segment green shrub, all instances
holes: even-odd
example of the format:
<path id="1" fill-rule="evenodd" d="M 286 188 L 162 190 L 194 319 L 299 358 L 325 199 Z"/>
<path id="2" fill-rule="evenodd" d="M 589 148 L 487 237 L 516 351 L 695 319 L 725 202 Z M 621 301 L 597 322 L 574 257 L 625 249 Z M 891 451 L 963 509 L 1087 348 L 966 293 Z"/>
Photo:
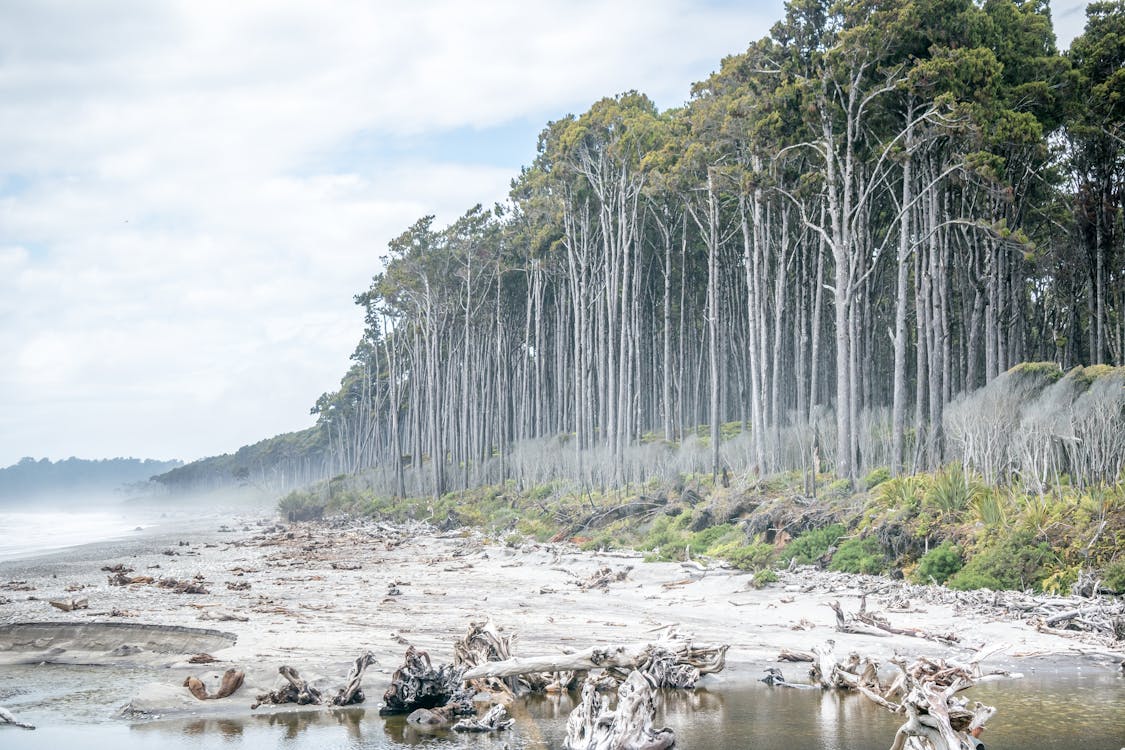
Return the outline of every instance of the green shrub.
<path id="1" fill-rule="evenodd" d="M 878 574 L 885 569 L 887 562 L 877 540 L 872 537 L 848 539 L 842 543 L 834 554 L 830 564 L 830 570 L 853 573 Z"/>
<path id="2" fill-rule="evenodd" d="M 767 568 L 772 564 L 774 557 L 774 549 L 772 545 L 766 543 L 744 544 L 736 542 L 729 542 L 723 545 L 713 548 L 711 555 L 725 560 L 739 570 L 750 571 L 759 571 Z"/>
<path id="3" fill-rule="evenodd" d="M 1125 593 L 1125 560 L 1119 560 L 1105 567 L 1102 573 L 1102 585 L 1106 588 L 1116 593 L 1120 594 Z"/>
<path id="4" fill-rule="evenodd" d="M 1043 580 L 1048 575 L 1047 564 L 1052 557 L 1049 545 L 1043 542 L 1037 543 L 1031 533 L 1021 530 L 1012 534 L 997 544 L 987 548 L 972 556 L 962 569 L 948 580 L 946 585 L 953 589 L 964 590 L 983 588 L 998 590 L 1010 589 L 1021 590 L 1029 588 L 1040 589 Z"/>
<path id="5" fill-rule="evenodd" d="M 709 550 L 729 543 L 742 541 L 744 537 L 743 533 L 733 524 L 726 523 L 706 528 L 700 531 L 692 533 L 688 538 L 687 545 L 693 555 L 714 554 Z"/>
<path id="6" fill-rule="evenodd" d="M 932 549 L 920 559 L 912 577 L 916 583 L 928 583 L 932 580 L 939 584 L 945 583 L 952 576 L 962 569 L 964 563 L 958 548 L 950 542 L 946 542 Z"/>
<path id="7" fill-rule="evenodd" d="M 882 467 L 877 467 L 867 474 L 863 481 L 864 487 L 869 490 L 891 479 L 889 468 L 880 466 Z"/>
<path id="8" fill-rule="evenodd" d="M 278 502 L 278 511 L 291 522 L 321 519 L 327 504 L 317 495 L 299 491 L 292 491 Z"/>
<path id="9" fill-rule="evenodd" d="M 779 579 L 775 571 L 769 568 L 765 568 L 756 572 L 751 581 L 751 585 L 755 588 L 762 588 L 771 583 L 776 583 Z"/>
<path id="10" fill-rule="evenodd" d="M 826 527 L 811 530 L 804 533 L 791 542 L 784 550 L 782 557 L 784 561 L 795 560 L 799 564 L 813 564 L 827 552 L 830 547 L 835 546 L 845 532 L 845 527 L 841 524 L 833 524 Z"/>

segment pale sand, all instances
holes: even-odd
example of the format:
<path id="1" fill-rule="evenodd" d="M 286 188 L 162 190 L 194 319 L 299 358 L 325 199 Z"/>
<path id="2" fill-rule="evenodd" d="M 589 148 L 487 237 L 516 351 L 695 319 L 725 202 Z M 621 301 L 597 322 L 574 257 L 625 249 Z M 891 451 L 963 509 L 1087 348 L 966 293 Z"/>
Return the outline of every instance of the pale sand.
<path id="1" fill-rule="evenodd" d="M 645 563 L 639 555 L 583 552 L 569 544 L 527 544 L 512 548 L 469 531 L 412 533 L 370 523 L 296 524 L 283 528 L 262 519 L 238 521 L 235 533 L 199 532 L 88 546 L 31 560 L 0 563 L 1 625 L 26 622 L 158 624 L 220 630 L 237 636 L 233 645 L 210 652 L 222 662 L 202 667 L 184 663 L 184 656 L 147 651 L 121 656 L 84 651 L 79 643 L 47 643 L 0 652 L 0 663 L 44 661 L 174 666 L 134 700 L 134 709 L 152 714 L 182 711 L 247 711 L 256 693 L 275 686 L 277 667 L 287 663 L 328 689 L 341 685 L 352 658 L 370 649 L 378 660 L 364 681 L 369 707 L 377 704 L 408 643 L 429 652 L 435 663 L 452 659 L 452 642 L 464 633 L 469 622 L 491 618 L 504 632 L 517 634 L 514 653 L 527 656 L 657 639 L 669 626 L 701 643 L 730 643 L 726 670 L 703 679 L 710 688 L 758 679 L 782 649 L 806 651 L 832 637 L 841 656 L 853 650 L 885 661 L 896 653 L 964 659 L 983 645 L 1005 643 L 1008 649 L 989 659 L 984 666 L 1026 672 L 1034 670 L 1116 669 L 1123 655 L 1093 641 L 1041 633 L 1022 619 L 969 611 L 944 594 L 912 599 L 909 613 L 885 613 L 893 625 L 961 636 L 955 647 L 908 636 L 879 637 L 839 633 L 828 602 L 839 601 L 846 612 L 855 612 L 866 589 L 868 610 L 883 610 L 900 585 L 886 579 L 808 571 L 780 572 L 781 581 L 758 591 L 750 587 L 751 576 L 713 564 Z M 110 586 L 101 566 L 125 562 L 136 574 L 187 579 L 201 573 L 210 594 L 178 594 L 152 585 Z M 229 699 L 199 703 L 179 683 L 190 673 L 213 685 L 229 666 L 247 671 L 247 685 Z M 605 565 L 616 572 L 632 566 L 624 580 L 586 591 L 577 585 Z M 66 613 L 53 609 L 46 600 L 88 597 L 90 609 Z M 804 681 L 807 664 L 781 664 L 790 681 Z M 225 610 L 249 621 L 216 621 L 203 617 Z M 114 608 L 135 614 L 127 618 L 104 616 Z M 250 590 L 228 590 L 227 583 L 249 582 Z M 30 591 L 13 590 L 12 580 L 25 581 Z M 357 570 L 334 569 L 332 565 L 359 565 Z"/>

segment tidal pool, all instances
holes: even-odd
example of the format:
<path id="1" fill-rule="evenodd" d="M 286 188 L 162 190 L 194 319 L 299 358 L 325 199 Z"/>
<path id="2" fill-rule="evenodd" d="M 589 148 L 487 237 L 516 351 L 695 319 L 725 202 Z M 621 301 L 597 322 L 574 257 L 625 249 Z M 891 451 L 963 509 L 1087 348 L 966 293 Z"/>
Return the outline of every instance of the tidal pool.
<path id="1" fill-rule="evenodd" d="M 134 722 L 113 718 L 113 709 L 123 703 L 135 688 L 153 678 L 150 670 L 50 666 L 5 668 L 0 702 L 40 728 L 32 732 L 0 726 L 0 747 L 10 750 L 81 747 L 87 750 L 145 748 L 285 748 L 295 750 L 383 750 L 413 745 L 442 750 L 561 749 L 573 696 L 536 696 L 513 705 L 514 730 L 491 736 L 418 731 L 399 717 L 382 718 L 373 708 L 228 717 L 192 716 Z M 673 727 L 682 750 L 869 750 L 889 747 L 900 719 L 857 695 L 746 685 L 663 693 L 657 723 Z M 1089 676 L 1045 674 L 977 686 L 966 694 L 999 708 L 983 738 L 989 750 L 1030 750 L 1043 749 L 1118 750 L 1125 746 L 1125 677 L 1101 672 Z"/>

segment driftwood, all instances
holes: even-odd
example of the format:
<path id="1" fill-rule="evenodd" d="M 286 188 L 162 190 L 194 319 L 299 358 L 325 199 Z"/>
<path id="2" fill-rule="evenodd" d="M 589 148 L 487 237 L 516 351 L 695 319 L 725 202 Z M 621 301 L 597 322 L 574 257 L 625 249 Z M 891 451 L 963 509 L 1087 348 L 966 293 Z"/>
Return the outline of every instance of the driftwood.
<path id="1" fill-rule="evenodd" d="M 951 645 L 960 642 L 960 637 L 954 633 L 933 633 L 915 628 L 901 628 L 892 626 L 886 618 L 876 613 L 868 612 L 866 608 L 866 594 L 861 598 L 861 605 L 859 611 L 853 615 L 846 614 L 837 600 L 827 604 L 836 614 L 836 631 L 845 633 L 877 636 L 900 635 L 915 637 Z"/>
<path id="2" fill-rule="evenodd" d="M 155 582 L 155 578 L 146 575 L 130 576 L 126 575 L 127 572 L 131 572 L 133 568 L 124 568 L 126 569 L 116 570 L 114 575 L 108 576 L 108 581 L 111 586 L 125 586 L 137 584 L 151 584 Z"/>
<path id="3" fill-rule="evenodd" d="M 907 748 L 932 748 L 936 750 L 960 750 L 977 747 L 975 739 L 995 712 L 995 708 L 976 702 L 970 707 L 968 700 L 955 698 L 956 693 L 972 685 L 975 666 L 949 665 L 940 660 L 919 659 L 908 667 L 896 661 L 903 673 L 902 688 L 904 696 L 897 707 L 883 696 L 891 708 L 907 715 L 907 719 L 897 731 L 891 750 L 903 750 Z"/>
<path id="4" fill-rule="evenodd" d="M 834 660 L 834 642 L 828 641 L 812 649 L 819 659 L 810 672 L 822 687 L 853 689 L 888 710 L 906 715 L 907 719 L 896 733 L 892 750 L 966 750 L 977 747 L 975 739 L 983 729 L 984 724 L 995 712 L 995 708 L 957 698 L 955 694 L 972 685 L 983 676 L 979 661 L 1007 646 L 998 645 L 980 649 L 965 663 L 950 662 L 940 659 L 918 658 L 908 666 L 901 658 L 891 659 L 900 672 L 887 686 L 880 682 L 877 662 L 854 653 L 840 663 Z"/>
<path id="5" fill-rule="evenodd" d="M 505 677 L 539 673 L 586 671 L 602 669 L 623 671 L 650 668 L 659 676 L 665 675 L 685 684 L 689 681 L 684 670 L 670 670 L 668 655 L 671 655 L 671 665 L 692 667 L 696 672 L 695 681 L 700 675 L 722 671 L 725 665 L 725 655 L 729 646 L 696 645 L 690 639 L 679 638 L 651 643 L 628 644 L 615 647 L 594 647 L 575 653 L 510 659 L 500 662 L 490 662 L 473 667 L 464 673 L 463 678 L 467 681 L 488 677 Z M 671 682 L 660 685 L 672 686 Z"/>
<path id="6" fill-rule="evenodd" d="M 215 700 L 228 697 L 240 688 L 244 680 L 244 672 L 232 668 L 226 671 L 222 677 L 219 689 L 215 694 L 209 694 L 207 688 L 201 680 L 193 676 L 188 676 L 183 684 L 198 700 Z"/>
<path id="7" fill-rule="evenodd" d="M 817 660 L 813 653 L 807 652 L 793 651 L 783 648 L 778 655 L 777 660 L 783 662 L 813 662 Z"/>
<path id="8" fill-rule="evenodd" d="M 198 580 L 180 580 L 172 578 L 164 578 L 157 581 L 156 585 L 162 588 L 168 589 L 180 594 L 208 594 L 211 592 Z"/>
<path id="9" fill-rule="evenodd" d="M 480 718 L 463 719 L 454 724 L 452 730 L 462 732 L 486 732 L 508 730 L 515 721 L 509 718 L 506 708 L 501 704 L 494 704 L 484 716 Z"/>
<path id="10" fill-rule="evenodd" d="M 427 653 L 411 646 L 406 649 L 403 665 L 396 670 L 391 679 L 391 683 L 383 697 L 384 706 L 380 710 L 380 715 L 410 713 L 419 708 L 434 709 L 441 707 L 452 707 L 451 715 L 474 715 L 470 693 L 461 687 L 463 677 L 460 669 L 450 665 L 442 665 L 435 670 Z"/>
<path id="11" fill-rule="evenodd" d="M 605 566 L 597 570 L 584 581 L 575 582 L 581 590 L 589 590 L 598 589 L 604 591 L 608 591 L 609 585 L 612 583 L 623 581 L 627 578 L 633 567 L 631 565 L 614 572 L 609 566 Z"/>
<path id="12" fill-rule="evenodd" d="M 301 679 L 297 671 L 288 666 L 281 666 L 278 673 L 289 683 L 278 689 L 257 697 L 256 701 L 251 706 L 252 710 L 265 703 L 278 704 L 295 703 L 301 705 L 319 705 L 322 701 L 322 695 L 317 689 L 309 685 L 305 680 Z"/>
<path id="13" fill-rule="evenodd" d="M 665 750 L 675 745 L 675 736 L 670 728 L 654 729 L 652 724 L 655 714 L 653 699 L 655 686 L 646 675 L 639 671 L 632 671 L 619 688 L 617 705 L 614 711 L 608 710 L 608 699 L 598 691 L 598 680 L 589 677 L 583 687 L 581 701 L 568 717 L 565 747 L 569 750 Z"/>
<path id="14" fill-rule="evenodd" d="M 9 725 L 30 730 L 34 730 L 35 726 L 18 720 L 9 710 L 1 706 L 0 707 L 0 725 Z"/>
<path id="15" fill-rule="evenodd" d="M 81 598 L 72 598 L 68 600 L 50 600 L 48 604 L 62 611 L 67 612 L 82 609 L 88 609 L 89 605 L 87 597 Z"/>
<path id="16" fill-rule="evenodd" d="M 805 684 L 788 682 L 785 678 L 781 670 L 775 667 L 770 667 L 765 670 L 766 676 L 759 680 L 770 686 L 782 687 L 800 689 L 813 689 L 817 686 Z"/>
<path id="17" fill-rule="evenodd" d="M 365 702 L 365 696 L 361 688 L 361 681 L 366 669 L 377 661 L 370 651 L 355 660 L 351 669 L 346 683 L 331 700 L 332 705 L 342 706 Z"/>

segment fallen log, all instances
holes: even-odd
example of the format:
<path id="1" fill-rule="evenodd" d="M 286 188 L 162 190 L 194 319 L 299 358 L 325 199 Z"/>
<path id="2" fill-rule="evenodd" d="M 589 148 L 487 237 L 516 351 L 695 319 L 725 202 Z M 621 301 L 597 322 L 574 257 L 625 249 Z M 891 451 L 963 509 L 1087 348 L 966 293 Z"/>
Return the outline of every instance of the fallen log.
<path id="1" fill-rule="evenodd" d="M 786 662 L 814 662 L 817 658 L 811 653 L 807 652 L 793 651 L 783 648 L 777 657 L 777 661 Z"/>
<path id="2" fill-rule="evenodd" d="M 650 643 L 629 644 L 613 647 L 596 646 L 577 653 L 514 658 L 498 662 L 489 662 L 473 667 L 464 673 L 463 678 L 467 681 L 488 677 L 505 677 L 548 672 L 587 671 L 602 669 L 633 670 L 652 661 L 655 649 L 664 649 L 675 656 L 676 664 L 685 664 L 697 669 L 700 675 L 719 672 L 725 667 L 725 655 L 730 645 L 695 645 L 690 639 L 676 639 Z"/>
<path id="3" fill-rule="evenodd" d="M 72 598 L 68 600 L 50 600 L 48 604 L 64 612 L 68 612 L 80 609 L 88 609 L 89 605 L 87 598 Z"/>
<path id="4" fill-rule="evenodd" d="M 652 722 L 656 714 L 653 699 L 655 687 L 646 675 L 634 670 L 619 687 L 617 705 L 614 711 L 608 711 L 608 699 L 599 693 L 597 679 L 588 678 L 583 687 L 581 701 L 568 718 L 565 746 L 568 750 L 665 750 L 675 745 L 674 732 L 669 728 L 654 729 Z"/>

